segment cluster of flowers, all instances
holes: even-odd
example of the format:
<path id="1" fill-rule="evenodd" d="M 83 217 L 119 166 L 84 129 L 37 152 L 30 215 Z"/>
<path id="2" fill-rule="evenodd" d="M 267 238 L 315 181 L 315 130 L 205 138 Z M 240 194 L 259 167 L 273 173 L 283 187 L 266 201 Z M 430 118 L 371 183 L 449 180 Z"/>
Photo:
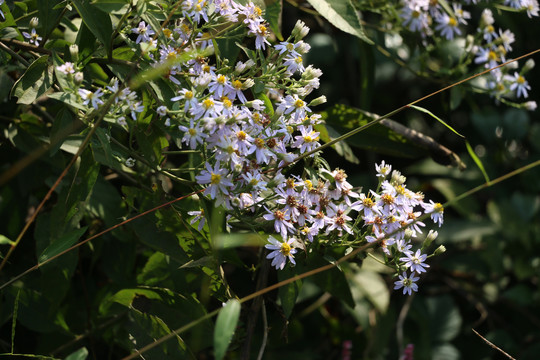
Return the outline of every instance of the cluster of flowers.
<path id="1" fill-rule="evenodd" d="M 465 40 L 466 34 L 463 29 L 471 18 L 471 13 L 463 9 L 461 2 L 451 2 L 451 7 L 443 6 L 442 2 L 425 0 L 404 0 L 400 15 L 404 25 L 411 31 L 420 33 L 424 39 L 431 37 L 436 33 L 449 41 L 459 37 Z M 512 49 L 511 45 L 515 40 L 514 34 L 509 30 L 497 29 L 494 25 L 495 21 L 491 9 L 484 8 L 475 34 L 472 38 L 473 44 L 467 49 L 474 58 L 474 63 L 490 69 L 511 59 L 506 56 Z M 517 68 L 517 63 L 512 63 L 505 67 L 496 69 L 490 72 L 485 79 L 484 91 L 497 99 L 505 101 L 503 97 L 527 98 L 530 87 L 523 74 L 532 68 L 533 64 L 529 63 L 519 72 L 515 71 L 511 72 Z M 539 12 L 538 0 L 505 0 L 504 5 L 516 10 L 526 12 L 529 17 L 538 16 Z M 530 110 L 536 109 L 536 102 L 529 101 L 522 104 L 523 108 Z M 467 4 L 476 4 L 480 1 L 468 0 Z M 469 42 L 463 41 L 464 45 Z"/>
<path id="2" fill-rule="evenodd" d="M 294 265 L 294 254 L 301 248 L 307 251 L 310 244 L 319 240 L 338 244 L 350 235 L 358 242 L 379 241 L 385 253 L 393 259 L 389 264 L 403 273 L 399 287 L 409 294 L 417 289 L 413 274 L 425 271 L 427 255 L 411 251 L 411 239 L 417 236 L 424 224 L 416 218 L 430 212 L 433 220 L 441 226 L 443 209 L 439 204 L 423 202 L 423 196 L 406 189 L 404 177 L 394 170 L 390 180 L 384 180 L 391 172 L 391 167 L 384 164 L 377 166 L 381 192 L 356 193 L 343 170 L 316 169 L 321 178 L 286 176 L 283 169 L 301 155 L 318 164 L 319 133 L 315 127 L 321 123 L 320 115 L 312 113 L 311 108 L 326 101 L 323 96 L 307 103 L 305 99 L 319 84 L 320 70 L 303 64 L 303 57 L 311 48 L 303 39 L 309 30 L 302 22 L 298 21 L 289 38 L 272 47 L 267 38 L 270 34 L 261 9 L 252 3 L 241 5 L 229 0 L 199 1 L 194 0 L 181 3 L 183 18 L 163 30 L 163 36 L 157 36 L 155 30 L 143 21 L 122 31 L 133 38 L 127 41 L 147 52 L 150 66 L 169 66 L 165 79 L 178 95 L 170 99 L 170 107 L 160 104 L 155 111 L 166 127 L 189 149 L 200 151 L 204 160 L 195 179 L 204 188 L 204 195 L 229 211 L 228 224 L 241 214 L 251 214 L 272 225 L 281 240 L 270 236 L 266 247 L 271 250 L 268 257 L 277 269 L 284 269 L 288 258 Z M 118 80 L 114 79 L 108 87 L 94 89 L 84 88 L 82 74 L 74 63 L 66 62 L 56 70 L 75 83 L 74 92 L 88 109 L 99 109 L 107 97 L 116 94 L 115 102 L 107 114 L 125 128 L 145 110 L 136 92 L 126 88 L 120 91 Z M 247 60 L 238 62 L 233 66 L 220 60 L 215 66 L 203 52 L 213 52 L 212 36 L 198 29 L 218 29 L 226 24 L 245 27 L 254 40 L 255 51 L 244 49 Z M 203 209 L 189 213 L 201 231 L 205 225 L 205 215 Z M 177 57 L 190 52 L 195 55 L 185 61 L 175 61 Z M 351 211 L 359 212 L 355 221 L 348 215 Z"/>
<path id="3" fill-rule="evenodd" d="M 361 241 L 378 242 L 385 255 L 386 265 L 393 267 L 398 272 L 400 280 L 395 282 L 395 289 L 403 288 L 403 294 L 418 290 L 416 281 L 420 278 L 413 276 L 426 271 L 429 266 L 425 262 L 428 256 L 419 249 L 412 251 L 413 242 L 422 232 L 422 228 L 426 225 L 419 219 L 428 213 L 435 224 L 442 225 L 444 209 L 441 204 L 430 201 L 425 203 L 423 194 L 413 192 L 405 186 L 406 177 L 383 162 L 379 165 L 375 165 L 379 179 L 378 191 L 371 190 L 367 193 L 356 193 L 351 185 L 346 180 L 347 176 L 343 170 L 335 170 L 320 180 L 316 187 L 311 180 L 298 181 L 290 180 L 276 189 L 277 199 L 272 201 L 274 208 L 263 217 L 267 220 L 273 221 L 276 232 L 282 236 L 282 241 L 271 237 L 266 248 L 273 251 L 267 256 L 277 269 L 283 269 L 288 261 L 295 265 L 294 254 L 300 249 L 308 250 L 311 243 L 325 239 L 338 244 L 346 243 L 348 235 Z M 430 231 L 422 247 L 427 248 L 437 236 L 437 232 Z M 357 212 L 355 221 L 349 214 L 353 211 Z M 444 251 L 441 247 L 437 252 Z"/>

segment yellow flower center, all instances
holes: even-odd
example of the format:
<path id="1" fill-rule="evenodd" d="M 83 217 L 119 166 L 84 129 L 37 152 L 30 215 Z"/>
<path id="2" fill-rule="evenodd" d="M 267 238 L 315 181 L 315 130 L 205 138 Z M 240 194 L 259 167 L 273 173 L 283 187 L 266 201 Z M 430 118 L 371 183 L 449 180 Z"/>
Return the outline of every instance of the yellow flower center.
<path id="1" fill-rule="evenodd" d="M 186 91 L 184 97 L 185 99 L 190 100 L 194 97 L 194 95 L 192 91 Z"/>
<path id="2" fill-rule="evenodd" d="M 195 136 L 197 134 L 197 130 L 193 128 L 190 128 L 188 131 L 188 132 L 191 136 Z"/>
<path id="3" fill-rule="evenodd" d="M 241 89 L 242 85 L 242 82 L 238 80 L 234 80 L 232 83 L 232 85 L 236 90 Z"/>
<path id="4" fill-rule="evenodd" d="M 226 77 L 223 75 L 218 75 L 217 80 L 217 82 L 221 85 L 225 84 L 226 82 Z"/>
<path id="5" fill-rule="evenodd" d="M 436 212 L 443 213 L 444 211 L 444 209 L 442 205 L 443 204 L 437 203 L 434 206 L 434 211 Z"/>
<path id="6" fill-rule="evenodd" d="M 456 27 L 457 25 L 457 20 L 454 18 L 449 18 L 448 23 L 448 25 L 452 27 Z"/>
<path id="7" fill-rule="evenodd" d="M 296 108 L 300 108 L 304 107 L 304 103 L 305 105 L 304 101 L 303 101 L 300 99 L 299 99 L 295 101 L 294 105 Z"/>
<path id="8" fill-rule="evenodd" d="M 203 101 L 203 107 L 206 109 L 208 109 L 214 106 L 214 101 L 210 99 L 207 99 Z"/>
<path id="9" fill-rule="evenodd" d="M 287 243 L 282 243 L 280 251 L 284 256 L 289 256 L 290 254 L 291 248 L 289 244 Z"/>
<path id="10" fill-rule="evenodd" d="M 221 179 L 221 175 L 212 173 L 211 176 L 211 184 L 215 184 L 213 185 L 219 184 Z"/>

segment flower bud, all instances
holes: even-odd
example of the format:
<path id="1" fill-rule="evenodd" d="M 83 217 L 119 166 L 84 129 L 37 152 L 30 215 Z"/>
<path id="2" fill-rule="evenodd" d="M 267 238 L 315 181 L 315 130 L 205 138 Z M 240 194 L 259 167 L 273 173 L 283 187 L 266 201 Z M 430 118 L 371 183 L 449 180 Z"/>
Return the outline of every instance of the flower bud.
<path id="1" fill-rule="evenodd" d="M 306 54 L 311 48 L 311 47 L 308 43 L 301 41 L 297 43 L 299 44 L 298 45 L 296 49 L 299 54 Z"/>
<path id="2" fill-rule="evenodd" d="M 314 99 L 310 102 L 308 106 L 315 106 L 323 104 L 327 102 L 327 100 L 326 96 L 323 95 L 319 97 L 315 99 Z"/>
<path id="3" fill-rule="evenodd" d="M 440 245 L 434 252 L 433 255 L 436 256 L 441 254 L 447 251 L 446 250 L 446 249 L 444 245 Z"/>
<path id="4" fill-rule="evenodd" d="M 245 90 L 250 88 L 254 86 L 255 84 L 254 80 L 250 78 L 244 81 L 242 85 L 242 90 Z"/>
<path id="5" fill-rule="evenodd" d="M 531 58 L 532 59 L 528 59 L 523 67 L 522 72 L 525 73 L 534 68 L 535 64 L 534 60 Z"/>
<path id="6" fill-rule="evenodd" d="M 300 20 L 298 20 L 295 25 L 294 28 L 291 33 L 294 37 L 296 41 L 298 41 L 304 38 L 308 34 L 310 29 L 306 26 L 304 22 Z"/>
<path id="7" fill-rule="evenodd" d="M 320 69 L 316 68 L 315 68 L 311 65 L 309 65 L 302 74 L 301 78 L 304 80 L 311 80 L 315 78 L 319 78 L 322 74 L 322 72 Z"/>
<path id="8" fill-rule="evenodd" d="M 235 70 L 234 71 L 239 74 L 243 72 L 246 68 L 246 64 L 240 61 L 239 60 L 235 66 Z"/>
<path id="9" fill-rule="evenodd" d="M 31 28 L 37 28 L 39 24 L 39 19 L 36 17 L 32 17 L 29 24 Z"/>
<path id="10" fill-rule="evenodd" d="M 408 228 L 406 228 L 404 234 L 404 239 L 408 241 L 410 239 L 411 239 L 414 233 L 414 231 L 412 229 Z"/>
<path id="11" fill-rule="evenodd" d="M 82 72 L 76 72 L 74 75 L 74 84 L 78 86 L 82 84 L 84 80 L 84 76 Z"/>
<path id="12" fill-rule="evenodd" d="M 70 44 L 69 50 L 72 62 L 76 63 L 78 60 L 79 53 L 79 49 L 78 45 L 74 44 L 72 44 L 71 46 Z"/>
<path id="13" fill-rule="evenodd" d="M 422 250 L 428 248 L 437 237 L 438 236 L 438 232 L 436 231 L 430 230 L 422 246 Z"/>
<path id="14" fill-rule="evenodd" d="M 254 61 L 251 59 L 249 59 L 249 60 L 245 62 L 245 64 L 246 70 L 247 70 L 251 68 L 256 65 Z"/>
<path id="15" fill-rule="evenodd" d="M 522 105 L 525 109 L 529 111 L 533 111 L 536 110 L 537 106 L 537 105 L 536 101 L 528 101 L 522 104 Z"/>

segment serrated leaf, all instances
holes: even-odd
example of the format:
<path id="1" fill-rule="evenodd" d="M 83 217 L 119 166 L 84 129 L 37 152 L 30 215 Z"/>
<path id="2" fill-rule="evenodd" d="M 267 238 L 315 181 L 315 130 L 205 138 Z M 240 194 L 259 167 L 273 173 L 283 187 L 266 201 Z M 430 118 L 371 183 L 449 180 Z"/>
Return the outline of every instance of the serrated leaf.
<path id="1" fill-rule="evenodd" d="M 309 3 L 325 18 L 332 24 L 341 30 L 355 36 L 372 45 L 373 43 L 366 35 L 360 22 L 357 11 L 352 4 L 350 0 L 332 0 L 328 1 L 324 0 L 308 0 Z"/>
<path id="2" fill-rule="evenodd" d="M 49 57 L 45 55 L 33 61 L 21 78 L 18 79 L 12 90 L 11 95 L 18 97 L 17 103 L 28 105 L 35 101 L 35 99 L 45 93 L 52 86 L 53 80 L 53 66 L 49 66 L 48 61 Z"/>
<path id="3" fill-rule="evenodd" d="M 214 356 L 216 360 L 223 360 L 230 342 L 233 336 L 239 319 L 241 306 L 240 301 L 231 298 L 221 310 L 217 318 L 214 330 Z"/>
<path id="4" fill-rule="evenodd" d="M 111 37 L 113 32 L 111 19 L 109 15 L 91 4 L 87 2 L 83 2 L 82 0 L 73 0 L 72 2 L 83 21 L 96 38 L 104 45 L 107 52 L 111 46 Z"/>
<path id="5" fill-rule="evenodd" d="M 76 229 L 63 235 L 61 238 L 57 239 L 45 249 L 39 257 L 38 262 L 40 264 L 46 261 L 52 257 L 60 253 L 74 245 L 86 231 L 88 227 L 86 226 L 79 229 Z"/>

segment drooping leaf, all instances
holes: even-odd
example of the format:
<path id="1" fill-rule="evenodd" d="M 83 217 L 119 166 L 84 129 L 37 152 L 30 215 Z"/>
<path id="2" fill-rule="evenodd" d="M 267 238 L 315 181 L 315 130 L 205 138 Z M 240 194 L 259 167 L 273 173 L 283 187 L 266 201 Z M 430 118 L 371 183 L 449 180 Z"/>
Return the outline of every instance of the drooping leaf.
<path id="1" fill-rule="evenodd" d="M 466 144 L 467 150 L 469 154 L 479 169 L 482 173 L 487 184 L 491 181 L 484 167 L 482 162 L 478 156 L 477 156 L 469 142 L 467 140 Z"/>
<path id="2" fill-rule="evenodd" d="M 53 79 L 53 66 L 48 63 L 49 56 L 44 55 L 34 61 L 25 72 L 21 78 L 19 78 L 12 89 L 11 95 L 18 97 L 17 103 L 22 104 L 30 104 L 52 87 Z"/>
<path id="3" fill-rule="evenodd" d="M 214 333 L 214 355 L 216 360 L 222 360 L 226 353 L 227 349 L 236 329 L 240 314 L 241 305 L 239 301 L 231 298 L 221 310 L 217 318 Z"/>
<path id="4" fill-rule="evenodd" d="M 87 1 L 77 0 L 73 0 L 73 4 L 77 10 L 86 26 L 105 47 L 108 52 L 111 46 L 111 37 L 113 32 L 112 23 L 109 14 L 102 11 L 97 7 Z"/>
<path id="5" fill-rule="evenodd" d="M 339 29 L 345 32 L 355 36 L 368 43 L 371 44 L 373 43 L 366 35 L 361 24 L 357 11 L 352 4 L 350 0 L 307 0 L 322 16 Z"/>

